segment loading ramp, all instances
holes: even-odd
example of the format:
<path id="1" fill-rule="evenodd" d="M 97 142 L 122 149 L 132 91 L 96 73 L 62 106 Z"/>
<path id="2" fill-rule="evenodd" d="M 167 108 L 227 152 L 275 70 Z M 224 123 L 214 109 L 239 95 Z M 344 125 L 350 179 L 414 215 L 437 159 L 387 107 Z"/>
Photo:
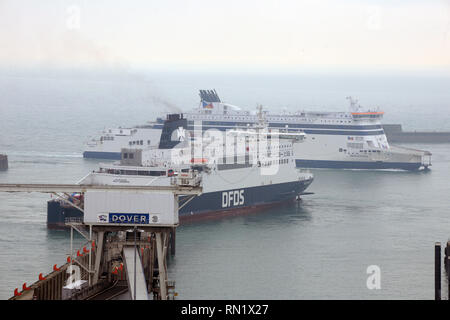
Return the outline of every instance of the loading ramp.
<path id="1" fill-rule="evenodd" d="M 133 246 L 123 246 L 123 253 L 124 263 L 128 284 L 129 292 L 132 300 L 149 300 L 149 296 L 147 290 L 146 278 L 145 277 L 140 254 L 137 252 L 137 248 Z"/>

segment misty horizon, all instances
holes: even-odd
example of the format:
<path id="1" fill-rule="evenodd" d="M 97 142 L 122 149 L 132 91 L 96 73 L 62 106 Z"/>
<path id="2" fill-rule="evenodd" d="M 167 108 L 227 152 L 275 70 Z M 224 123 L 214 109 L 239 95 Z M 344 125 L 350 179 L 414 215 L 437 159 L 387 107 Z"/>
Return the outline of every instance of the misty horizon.
<path id="1" fill-rule="evenodd" d="M 4 0 L 0 2 L 0 40 L 3 49 L 0 53 L 0 67 L 16 69 L 26 68 L 57 69 L 119 69 L 172 71 L 265 72 L 289 73 L 308 72 L 330 73 L 343 72 L 353 73 L 404 72 L 435 72 L 450 73 L 450 4 L 444 1 L 375 2 L 370 0 L 358 1 L 348 0 L 337 3 L 329 0 L 315 1 L 238 1 L 198 3 L 172 0 L 164 2 L 138 1 L 132 5 L 113 1 L 41 1 L 37 2 Z"/>

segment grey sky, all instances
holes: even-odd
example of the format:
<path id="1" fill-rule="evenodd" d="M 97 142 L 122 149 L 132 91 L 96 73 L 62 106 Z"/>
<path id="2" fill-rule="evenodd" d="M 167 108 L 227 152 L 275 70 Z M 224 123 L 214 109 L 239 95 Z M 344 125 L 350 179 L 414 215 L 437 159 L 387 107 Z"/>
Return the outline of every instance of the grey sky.
<path id="1" fill-rule="evenodd" d="M 0 65 L 12 67 L 35 66 L 79 67 L 107 67 L 124 66 L 138 68 L 157 68 L 248 69 L 295 70 L 304 68 L 313 70 L 340 69 L 392 69 L 397 70 L 450 69 L 450 1 L 441 0 L 425 1 L 416 1 L 292 0 L 227 0 L 191 1 L 171 0 L 158 1 L 148 0 L 120 1 L 110 0 L 72 1 L 58 0 L 0 0 Z"/>

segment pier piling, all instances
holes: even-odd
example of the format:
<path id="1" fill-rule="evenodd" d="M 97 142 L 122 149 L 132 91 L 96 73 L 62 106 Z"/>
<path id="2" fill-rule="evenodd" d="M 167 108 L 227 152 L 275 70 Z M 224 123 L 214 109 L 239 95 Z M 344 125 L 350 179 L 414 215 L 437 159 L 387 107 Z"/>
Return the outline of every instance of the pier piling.
<path id="1" fill-rule="evenodd" d="M 172 230 L 170 234 L 170 246 L 171 250 L 170 251 L 172 256 L 175 256 L 176 252 L 176 228 L 172 228 Z"/>
<path id="2" fill-rule="evenodd" d="M 445 269 L 447 273 L 450 273 L 450 266 L 448 258 L 450 257 L 450 241 L 448 241 L 444 250 L 444 255 L 445 255 L 444 259 L 444 263 Z"/>
<path id="3" fill-rule="evenodd" d="M 447 279 L 448 295 L 448 300 L 450 300 L 450 273 L 448 269 L 447 273 Z M 450 256 L 446 258 L 447 266 L 449 266 L 448 268 L 449 270 L 450 269 Z"/>
<path id="4" fill-rule="evenodd" d="M 440 242 L 436 242 L 435 245 L 435 300 L 441 300 L 441 246 Z"/>
<path id="5" fill-rule="evenodd" d="M 0 171 L 6 171 L 8 168 L 8 159 L 7 155 L 1 154 L 0 155 Z"/>

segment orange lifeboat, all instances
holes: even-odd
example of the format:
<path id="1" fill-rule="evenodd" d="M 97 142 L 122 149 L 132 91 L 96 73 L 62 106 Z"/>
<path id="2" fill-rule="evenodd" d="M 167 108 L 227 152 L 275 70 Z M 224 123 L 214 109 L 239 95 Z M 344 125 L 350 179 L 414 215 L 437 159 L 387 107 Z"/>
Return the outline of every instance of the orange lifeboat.
<path id="1" fill-rule="evenodd" d="M 208 159 L 204 158 L 192 158 L 191 161 L 191 163 L 207 163 Z"/>

